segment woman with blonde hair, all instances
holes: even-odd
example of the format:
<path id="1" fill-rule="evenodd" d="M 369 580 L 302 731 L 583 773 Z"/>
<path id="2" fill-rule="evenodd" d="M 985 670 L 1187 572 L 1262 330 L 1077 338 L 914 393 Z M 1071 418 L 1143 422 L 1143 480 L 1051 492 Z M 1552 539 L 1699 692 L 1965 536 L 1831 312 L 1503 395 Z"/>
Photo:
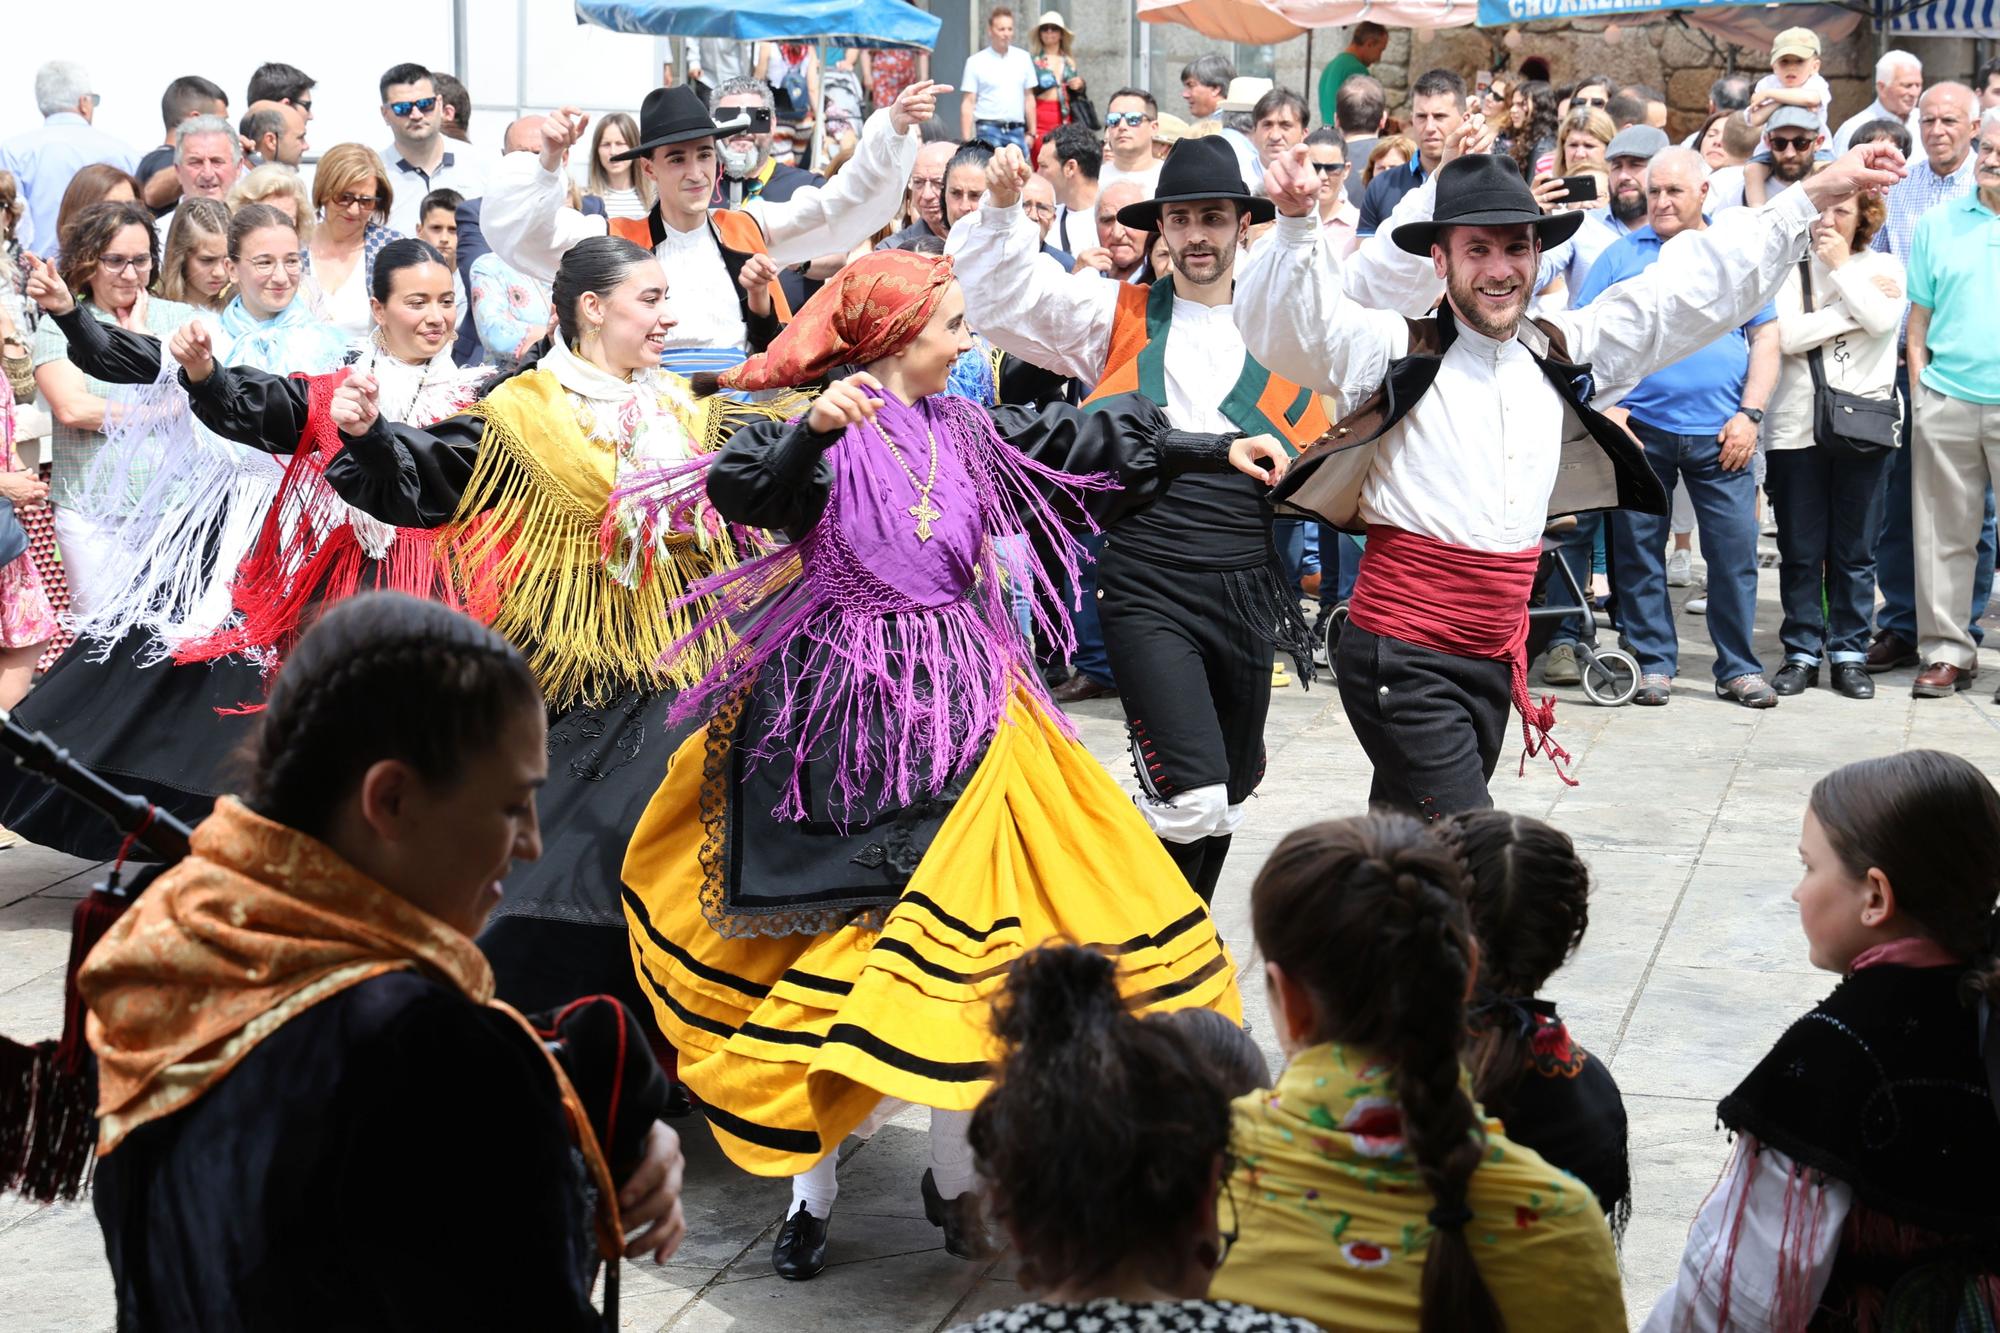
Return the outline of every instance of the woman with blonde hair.
<path id="1" fill-rule="evenodd" d="M 1364 185 L 1371 183 L 1379 172 L 1408 163 L 1416 154 L 1416 143 L 1405 134 L 1381 138 L 1369 153 L 1363 175 Z"/>
<path id="2" fill-rule="evenodd" d="M 1605 153 L 1616 132 L 1616 125 L 1603 110 L 1587 107 L 1571 111 L 1561 125 L 1556 137 L 1556 154 L 1551 174 L 1558 177 L 1579 174 L 1588 169 L 1603 170 L 1606 164 Z"/>
<path id="3" fill-rule="evenodd" d="M 314 202 L 297 170 L 278 163 L 267 163 L 253 169 L 237 181 L 228 192 L 225 202 L 232 213 L 248 204 L 267 204 L 287 214 L 295 224 L 301 242 L 310 245 L 314 230 Z"/>
<path id="4" fill-rule="evenodd" d="M 369 296 L 375 255 L 400 234 L 386 225 L 393 199 L 392 185 L 379 155 L 362 144 L 344 143 L 325 153 L 315 172 L 311 198 L 321 224 L 307 249 L 317 307 L 325 318 L 357 342 L 367 335 L 372 324 Z"/>
<path id="5" fill-rule="evenodd" d="M 602 201 L 606 215 L 612 218 L 644 218 L 653 206 L 655 189 L 652 179 L 640 170 L 635 160 L 621 160 L 621 156 L 640 143 L 637 122 L 627 113 L 614 113 L 601 118 L 592 139 L 588 170 L 589 193 Z"/>
<path id="6" fill-rule="evenodd" d="M 160 274 L 155 288 L 158 296 L 219 314 L 229 302 L 231 283 L 228 246 L 231 207 L 214 199 L 190 198 L 175 210 L 166 238 Z"/>

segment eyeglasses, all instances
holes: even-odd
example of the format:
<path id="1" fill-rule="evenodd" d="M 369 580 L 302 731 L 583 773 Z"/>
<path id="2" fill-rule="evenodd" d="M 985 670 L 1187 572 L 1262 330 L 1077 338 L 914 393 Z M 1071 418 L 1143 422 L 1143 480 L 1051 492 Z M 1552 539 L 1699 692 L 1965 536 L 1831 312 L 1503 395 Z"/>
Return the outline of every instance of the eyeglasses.
<path id="1" fill-rule="evenodd" d="M 910 182 L 910 188 L 913 195 L 928 193 L 942 193 L 944 186 L 944 181 L 942 177 L 925 177 L 912 175 Z"/>
<path id="2" fill-rule="evenodd" d="M 430 113 L 437 105 L 439 100 L 437 95 L 421 99 L 400 101 L 387 104 L 393 115 L 400 117 L 409 116 L 413 110 L 426 114 Z"/>
<path id="3" fill-rule="evenodd" d="M 150 255 L 131 256 L 117 256 L 105 254 L 99 257 L 98 268 L 108 274 L 131 273 L 137 274 L 150 271 L 153 265 L 153 261 Z"/>
<path id="4" fill-rule="evenodd" d="M 1127 113 L 1113 113 L 1105 116 L 1104 120 L 1107 128 L 1117 128 L 1124 125 L 1137 126 L 1153 118 L 1143 113 L 1129 112 Z"/>
<path id="5" fill-rule="evenodd" d="M 1038 219 L 1045 218 L 1053 218 L 1055 214 L 1055 208 L 1053 204 L 1037 201 L 1023 200 L 1021 205 L 1025 213 L 1032 218 Z"/>
<path id="6" fill-rule="evenodd" d="M 1785 136 L 1769 135 L 1766 141 L 1774 151 L 1804 152 L 1813 148 L 1817 138 L 1806 136 Z"/>
<path id="7" fill-rule="evenodd" d="M 1335 176 L 1344 174 L 1348 171 L 1350 163 L 1345 162 L 1335 163 L 1312 163 L 1314 170 L 1323 176 Z"/>
<path id="8" fill-rule="evenodd" d="M 296 252 L 281 256 L 263 255 L 248 260 L 246 266 L 260 278 L 269 277 L 281 265 L 287 274 L 295 276 L 301 272 L 303 265 L 302 256 Z"/>
<path id="9" fill-rule="evenodd" d="M 358 207 L 372 210 L 379 204 L 379 197 L 374 195 L 360 195 L 349 193 L 344 193 L 335 197 L 333 204 L 342 209 L 352 209 Z"/>

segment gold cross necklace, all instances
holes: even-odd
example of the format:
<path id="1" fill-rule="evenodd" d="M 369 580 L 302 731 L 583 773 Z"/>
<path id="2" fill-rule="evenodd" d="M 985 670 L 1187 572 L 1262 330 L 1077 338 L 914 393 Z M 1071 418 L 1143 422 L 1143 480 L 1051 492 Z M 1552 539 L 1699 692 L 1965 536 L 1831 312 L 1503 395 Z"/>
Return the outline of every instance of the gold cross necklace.
<path id="1" fill-rule="evenodd" d="M 934 433 L 926 422 L 929 451 L 928 474 L 920 483 L 914 470 L 904 458 L 899 448 L 878 423 L 872 423 L 878 435 L 888 447 L 890 453 L 917 491 L 917 502 L 906 509 L 906 513 L 917 520 L 915 533 L 920 542 L 927 542 L 933 536 L 931 522 L 943 516 L 942 512 L 931 503 L 930 496 L 937 477 L 938 449 Z"/>

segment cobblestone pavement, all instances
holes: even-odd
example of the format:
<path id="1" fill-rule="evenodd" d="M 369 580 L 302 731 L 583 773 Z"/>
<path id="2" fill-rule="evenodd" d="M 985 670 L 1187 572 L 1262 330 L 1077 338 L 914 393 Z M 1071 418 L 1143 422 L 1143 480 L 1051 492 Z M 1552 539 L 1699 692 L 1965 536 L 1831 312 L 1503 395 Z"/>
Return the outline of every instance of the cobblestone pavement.
<path id="1" fill-rule="evenodd" d="M 1712 1109 L 1789 1021 L 1829 991 L 1833 979 L 1810 968 L 1788 894 L 1796 878 L 1795 838 L 1810 784 L 1827 769 L 1852 758 L 1922 745 L 1954 750 L 2000 776 L 2000 713 L 1983 688 L 1949 700 L 1911 700 L 1908 671 L 1881 678 L 1876 700 L 1852 703 L 1820 689 L 1758 714 L 1714 699 L 1702 619 L 1682 614 L 1683 674 L 1667 709 L 1598 709 L 1564 689 L 1558 736 L 1576 756 L 1577 788 L 1565 788 L 1539 760 L 1517 779 L 1510 752 L 1493 787 L 1501 806 L 1554 820 L 1583 847 L 1598 882 L 1587 942 L 1550 987 L 1579 1038 L 1615 1071 L 1630 1111 L 1636 1206 L 1623 1251 L 1628 1303 L 1636 1322 L 1671 1278 L 1686 1228 L 1727 1155 Z M 626 1267 L 622 1325 L 633 1330 L 936 1330 L 1019 1298 L 1008 1258 L 983 1267 L 952 1259 L 923 1215 L 917 1187 L 925 1156 L 923 1112 L 906 1111 L 868 1142 L 846 1144 L 828 1270 L 811 1284 L 786 1284 L 770 1272 L 768 1250 L 788 1194 L 785 1182 L 754 1179 L 730 1167 L 697 1122 L 681 1122 L 688 1150 L 688 1243 L 667 1267 Z M 1241 968 L 1253 967 L 1246 894 L 1257 864 L 1290 827 L 1363 809 L 1368 772 L 1331 689 L 1291 687 L 1272 701 L 1269 771 L 1218 892 L 1217 914 Z M 0 1198 L 0 1308 L 11 1333 L 112 1329 L 114 1309 L 98 1231 L 87 1205 L 43 1207 Z M 0 854 L 0 1033 L 31 1040 L 58 1031 L 68 915 L 95 868 L 35 847 Z M 1116 702 L 1099 700 L 1075 711 L 1084 740 L 1122 778 L 1130 779 Z M 1269 1042 L 1260 985 L 1245 984 L 1253 1029 Z M 1765 572 L 1759 623 L 1777 626 L 1775 575 Z M 1758 645 L 1773 670 L 1782 659 L 1769 629 Z"/>

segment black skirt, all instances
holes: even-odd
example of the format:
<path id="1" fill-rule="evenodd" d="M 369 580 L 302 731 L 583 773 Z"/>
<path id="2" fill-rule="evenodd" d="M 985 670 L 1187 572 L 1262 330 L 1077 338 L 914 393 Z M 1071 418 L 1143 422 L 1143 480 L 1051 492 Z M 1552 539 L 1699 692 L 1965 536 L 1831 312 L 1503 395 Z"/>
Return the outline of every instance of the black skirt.
<path id="1" fill-rule="evenodd" d="M 209 815 L 216 795 L 237 785 L 236 753 L 253 731 L 256 716 L 239 711 L 262 703 L 267 688 L 259 667 L 245 659 L 229 658 L 212 663 L 139 665 L 138 656 L 150 642 L 150 632 L 136 629 L 113 646 L 103 662 L 90 660 L 103 645 L 89 641 L 74 642 L 12 714 L 27 730 L 44 732 L 79 762 L 127 793 L 143 797 L 191 826 Z M 0 775 L 0 823 L 31 841 L 84 859 L 107 860 L 117 856 L 123 837 L 103 814 L 36 775 L 10 765 Z M 140 848 L 136 859 L 151 859 Z"/>
<path id="2" fill-rule="evenodd" d="M 665 774 L 669 759 L 698 722 L 668 729 L 673 693 L 627 690 L 602 707 L 576 706 L 549 719 L 549 780 L 537 797 L 543 851 L 538 861 L 517 863 L 504 882 L 502 900 L 477 941 L 493 965 L 499 997 L 527 1011 L 554 1008 L 585 994 L 614 994 L 639 1013 L 647 1012 L 631 960 L 622 901 L 622 868 L 630 837 Z"/>

